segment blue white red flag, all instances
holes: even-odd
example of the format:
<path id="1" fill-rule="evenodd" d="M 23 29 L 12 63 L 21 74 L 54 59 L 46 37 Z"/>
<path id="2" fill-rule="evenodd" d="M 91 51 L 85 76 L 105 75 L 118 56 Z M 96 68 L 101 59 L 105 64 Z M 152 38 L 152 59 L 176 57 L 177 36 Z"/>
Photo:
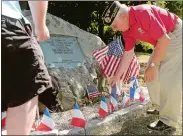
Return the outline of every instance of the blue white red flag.
<path id="1" fill-rule="evenodd" d="M 48 109 L 46 108 L 44 111 L 44 112 L 41 122 L 37 128 L 38 131 L 50 131 L 54 129 L 55 125 L 55 124 L 51 116 L 51 114 L 50 114 Z"/>
<path id="2" fill-rule="evenodd" d="M 84 128 L 86 123 L 86 121 L 81 111 L 80 110 L 78 105 L 76 104 L 75 103 L 74 108 L 72 112 L 72 120 L 71 125 L 75 126 L 76 127 Z"/>
<path id="3" fill-rule="evenodd" d="M 101 99 L 100 107 L 99 112 L 98 112 L 101 117 L 104 118 L 107 116 L 108 112 L 108 107 L 107 102 L 104 96 L 102 96 Z"/>

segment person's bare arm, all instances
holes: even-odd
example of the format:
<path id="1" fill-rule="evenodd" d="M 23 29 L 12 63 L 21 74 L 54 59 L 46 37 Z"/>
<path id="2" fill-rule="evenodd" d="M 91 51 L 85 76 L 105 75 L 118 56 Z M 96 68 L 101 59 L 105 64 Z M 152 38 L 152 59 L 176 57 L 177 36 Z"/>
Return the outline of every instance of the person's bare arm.
<path id="1" fill-rule="evenodd" d="M 110 80 L 110 85 L 113 86 L 115 85 L 118 80 L 119 80 L 121 75 L 123 75 L 121 74 L 127 71 L 125 70 L 127 70 L 134 55 L 134 48 L 130 49 L 132 50 L 126 51 L 125 51 L 119 65 L 119 67 L 115 75 Z M 122 80 L 123 82 L 123 79 Z"/>
<path id="2" fill-rule="evenodd" d="M 159 37 L 154 53 L 154 55 L 152 57 L 152 62 L 156 64 L 160 64 L 160 63 L 165 57 L 167 50 L 170 40 L 169 36 L 167 34 L 163 35 L 160 39 Z"/>
<path id="3" fill-rule="evenodd" d="M 120 63 L 119 67 L 116 73 L 117 75 L 115 76 L 119 76 L 123 74 L 122 73 L 126 71 L 129 66 L 134 54 L 134 48 L 129 51 L 125 51 L 121 60 Z"/>
<path id="4" fill-rule="evenodd" d="M 152 62 L 155 63 L 157 65 L 159 65 L 160 64 L 163 59 L 164 61 L 164 59 L 166 55 L 167 49 L 169 45 L 170 39 L 167 34 L 165 34 L 159 38 L 158 41 L 158 42 L 154 51 L 154 53 L 152 57 L 151 64 Z M 144 78 L 146 82 L 150 82 L 156 78 L 156 68 L 154 67 L 149 66 L 145 72 L 144 77 Z"/>
<path id="5" fill-rule="evenodd" d="M 48 39 L 49 39 L 50 36 L 49 31 L 46 25 L 46 16 L 48 4 L 48 1 L 29 1 L 28 0 L 31 11 L 33 20 L 35 27 L 35 33 L 37 37 L 37 39 L 39 42 L 43 42 Z"/>
<path id="6" fill-rule="evenodd" d="M 28 1 L 32 15 L 32 16 L 34 23 L 35 27 L 37 28 L 41 27 L 45 24 L 46 20 L 46 16 L 48 4 L 48 1 Z"/>

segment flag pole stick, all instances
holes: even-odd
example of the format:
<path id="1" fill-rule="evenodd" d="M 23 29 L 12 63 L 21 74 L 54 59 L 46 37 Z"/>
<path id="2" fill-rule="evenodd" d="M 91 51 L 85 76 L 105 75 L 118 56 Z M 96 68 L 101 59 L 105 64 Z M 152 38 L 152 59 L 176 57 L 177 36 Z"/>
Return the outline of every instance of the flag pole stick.
<path id="1" fill-rule="evenodd" d="M 37 126 L 39 126 L 40 122 L 39 109 L 39 107 L 38 104 L 36 110 L 38 122 Z"/>
<path id="2" fill-rule="evenodd" d="M 83 112 L 84 119 L 85 118 L 86 119 L 86 123 L 84 129 L 83 127 L 85 134 L 85 136 L 86 136 L 86 128 L 85 128 L 87 123 L 87 119 L 84 114 Z"/>
<path id="3" fill-rule="evenodd" d="M 84 128 L 85 136 L 86 136 L 86 130 L 84 126 Z"/>

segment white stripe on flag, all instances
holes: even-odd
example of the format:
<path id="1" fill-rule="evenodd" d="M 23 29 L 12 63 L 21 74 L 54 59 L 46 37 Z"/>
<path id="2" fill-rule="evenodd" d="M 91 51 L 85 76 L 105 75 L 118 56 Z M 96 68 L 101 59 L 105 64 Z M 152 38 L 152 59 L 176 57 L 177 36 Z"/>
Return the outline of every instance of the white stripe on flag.
<path id="1" fill-rule="evenodd" d="M 118 103 L 117 102 L 115 98 L 111 97 L 111 101 L 114 107 L 117 106 Z"/>
<path id="2" fill-rule="evenodd" d="M 140 88 L 138 87 L 135 91 L 134 95 L 134 99 L 139 99 L 140 97 Z"/>
<path id="3" fill-rule="evenodd" d="M 133 88 L 133 84 L 135 83 L 135 80 L 131 80 L 129 84 L 129 86 Z"/>
<path id="4" fill-rule="evenodd" d="M 124 94 L 122 102 L 123 106 L 127 103 L 129 98 L 125 95 L 127 94 Z"/>
<path id="5" fill-rule="evenodd" d="M 107 66 L 107 68 L 106 68 L 104 73 L 109 76 L 109 72 L 108 72 L 111 67 L 111 63 L 114 61 L 112 60 L 116 57 L 113 55 L 109 57 L 111 57 L 111 58 Z"/>
<path id="6" fill-rule="evenodd" d="M 106 112 L 108 112 L 108 107 L 106 103 L 102 101 L 101 102 L 100 107 Z"/>
<path id="7" fill-rule="evenodd" d="M 85 120 L 83 115 L 80 110 L 76 109 L 73 109 L 72 112 L 72 117 L 79 118 Z"/>
<path id="8" fill-rule="evenodd" d="M 54 129 L 55 125 L 55 124 L 52 118 L 47 117 L 49 116 L 43 115 L 41 122 L 47 126 L 52 129 Z"/>
<path id="9" fill-rule="evenodd" d="M 114 69 L 111 75 L 111 76 L 115 76 L 114 75 L 117 71 L 119 69 L 117 69 L 119 66 L 120 60 L 122 59 L 118 58 L 117 57 L 117 61 L 114 67 Z"/>
<path id="10" fill-rule="evenodd" d="M 108 51 L 108 47 L 109 48 L 107 45 L 106 47 L 99 51 L 97 51 L 93 54 L 94 58 L 95 56 L 97 60 L 100 61 L 105 55 Z"/>
<path id="11" fill-rule="evenodd" d="M 6 118 L 7 114 L 6 115 L 6 111 L 4 112 L 2 112 L 2 118 L 1 116 L 2 119 Z"/>
<path id="12" fill-rule="evenodd" d="M 116 94 L 121 95 L 120 84 L 121 80 L 119 80 L 116 84 Z"/>
<path id="13" fill-rule="evenodd" d="M 131 74 L 129 75 L 133 76 L 134 74 L 135 69 L 134 71 L 135 68 L 135 61 L 132 61 L 131 68 Z"/>
<path id="14" fill-rule="evenodd" d="M 105 65 L 103 62 L 104 62 L 103 60 L 100 64 L 102 69 L 104 69 Z"/>
<path id="15" fill-rule="evenodd" d="M 114 71 L 114 67 L 116 63 L 117 59 L 117 57 L 114 57 L 112 62 L 111 63 L 110 68 L 108 72 L 110 77 L 112 76 L 112 71 Z"/>

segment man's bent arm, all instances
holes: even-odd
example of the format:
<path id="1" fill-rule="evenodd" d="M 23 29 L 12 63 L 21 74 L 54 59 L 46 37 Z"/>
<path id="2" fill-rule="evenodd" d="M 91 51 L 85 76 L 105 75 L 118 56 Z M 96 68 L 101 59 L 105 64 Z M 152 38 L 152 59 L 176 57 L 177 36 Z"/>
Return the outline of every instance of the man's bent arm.
<path id="1" fill-rule="evenodd" d="M 164 35 L 160 38 L 159 37 L 158 42 L 155 49 L 154 54 L 152 58 L 152 62 L 157 64 L 161 64 L 160 63 L 165 57 L 167 50 L 167 49 L 169 45 L 170 39 L 168 35 L 166 34 Z"/>
<path id="2" fill-rule="evenodd" d="M 45 25 L 46 20 L 46 16 L 48 4 L 48 1 L 28 1 L 32 15 L 33 20 L 34 22 L 35 28 L 39 28 L 44 26 L 42 25 Z"/>
<path id="3" fill-rule="evenodd" d="M 128 51 L 125 51 L 122 58 L 121 59 L 118 70 L 117 71 L 115 76 L 116 76 L 120 77 L 122 74 L 123 73 L 127 70 L 134 55 L 134 48 Z"/>

